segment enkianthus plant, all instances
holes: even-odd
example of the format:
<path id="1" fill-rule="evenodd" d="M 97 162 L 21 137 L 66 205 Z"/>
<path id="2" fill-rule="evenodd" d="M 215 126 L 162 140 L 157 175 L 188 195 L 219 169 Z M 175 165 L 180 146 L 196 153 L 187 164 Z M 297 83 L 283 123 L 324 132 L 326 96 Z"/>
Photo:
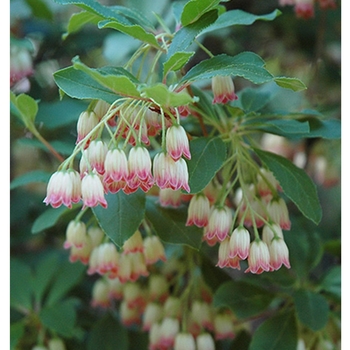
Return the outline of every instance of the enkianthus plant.
<path id="1" fill-rule="evenodd" d="M 121 6 L 105 6 L 93 0 L 54 0 L 61 5 L 75 5 L 83 10 L 71 16 L 64 38 L 79 31 L 86 24 L 97 24 L 98 28 L 118 31 L 138 40 L 139 45 L 122 66 L 89 67 L 81 57 L 73 57 L 71 66 L 59 70 L 53 74 L 62 99 L 69 97 L 87 102 L 87 106 L 76 118 L 76 141 L 73 151 L 65 159 L 54 153 L 60 163 L 48 182 L 44 203 L 60 210 L 60 214 L 47 213 L 43 225 L 69 213 L 74 213 L 67 226 L 63 247 L 69 251 L 69 259 L 72 263 L 81 262 L 86 268 L 86 274 L 95 278 L 91 294 L 91 307 L 117 311 L 121 324 L 128 328 L 136 327 L 148 333 L 148 348 L 152 350 L 175 349 L 215 349 L 216 343 L 232 340 L 237 332 L 249 330 L 244 319 L 263 311 L 273 299 L 270 293 L 264 294 L 264 302 L 247 310 L 230 299 L 229 283 L 215 291 L 210 282 L 206 268 L 225 282 L 240 273 L 257 275 L 271 273 L 272 279 L 279 270 L 292 268 L 286 235 L 293 226 L 290 209 L 297 210 L 316 225 L 321 221 L 321 209 L 315 185 L 305 171 L 289 158 L 263 149 L 262 140 L 267 135 L 297 138 L 322 137 L 328 122 L 309 110 L 282 114 L 267 108 L 273 91 L 288 90 L 295 93 L 307 89 L 303 82 L 293 77 L 276 76 L 267 69 L 263 58 L 252 52 L 238 52 L 233 57 L 224 53 L 214 55 L 201 40 L 209 33 L 238 25 L 249 25 L 257 21 L 271 21 L 282 14 L 277 10 L 265 15 L 255 15 L 239 10 L 226 10 L 224 0 L 195 0 L 173 3 L 173 20 L 166 21 L 156 14 L 153 22 L 135 10 Z M 294 316 L 288 311 L 289 301 L 274 308 L 282 310 L 281 323 L 292 323 L 293 330 L 297 328 Z M 244 282 L 231 295 L 242 301 Z M 262 289 L 250 286 L 246 302 Z M 298 336 L 294 332 L 288 349 L 296 348 Z M 22 113 L 20 97 L 12 96 L 12 101 Z M 197 51 L 207 56 L 198 63 L 193 58 Z"/>

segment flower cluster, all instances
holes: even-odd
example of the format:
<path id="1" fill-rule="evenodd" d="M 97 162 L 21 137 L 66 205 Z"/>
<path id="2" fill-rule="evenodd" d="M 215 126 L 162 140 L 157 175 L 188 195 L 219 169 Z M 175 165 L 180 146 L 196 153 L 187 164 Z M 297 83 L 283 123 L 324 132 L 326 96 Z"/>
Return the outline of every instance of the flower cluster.
<path id="1" fill-rule="evenodd" d="M 181 260 L 174 258 L 152 272 L 149 276 L 134 283 L 103 277 L 95 282 L 92 293 L 92 306 L 103 308 L 118 308 L 121 322 L 127 327 L 138 327 L 142 330 L 149 333 L 149 350 L 183 349 L 204 350 L 215 350 L 215 341 L 234 338 L 235 333 L 234 322 L 234 316 L 229 310 L 217 309 L 212 304 L 212 292 L 200 276 L 195 277 L 195 281 L 186 277 L 189 272 Z"/>
<path id="2" fill-rule="evenodd" d="M 321 9 L 332 9 L 336 8 L 336 0 L 279 0 L 279 2 L 280 6 L 284 6 L 289 5 L 294 6 L 294 10 L 296 15 L 298 18 L 309 19 L 315 16 L 315 4 L 317 1 Z"/>
<path id="3" fill-rule="evenodd" d="M 71 209 L 73 203 L 83 202 L 83 208 L 98 206 L 107 207 L 105 193 L 116 193 L 121 190 L 128 194 L 132 193 L 140 189 L 147 193 L 155 184 L 162 190 L 169 189 L 174 191 L 183 190 L 189 192 L 187 163 L 184 158 L 191 159 L 188 137 L 184 128 L 177 121 L 171 122 L 165 117 L 147 107 L 134 106 L 128 100 L 127 106 L 120 107 L 117 111 L 108 112 L 108 104 L 101 102 L 97 103 L 94 110 L 82 112 L 77 123 L 77 142 L 76 150 L 81 152 L 78 172 L 70 167 L 63 166 L 51 176 L 47 189 L 47 195 L 43 202 L 56 208 L 63 204 Z M 155 136 L 163 127 L 164 135 L 164 148 L 155 155 L 153 161 L 148 148 L 150 135 Z M 104 126 L 110 131 L 114 130 L 112 142 L 108 143 L 98 136 Z M 124 144 L 121 148 L 118 142 L 120 138 L 124 139 Z M 64 163 L 71 164 L 71 158 Z"/>
<path id="4" fill-rule="evenodd" d="M 64 249 L 70 249 L 70 261 L 73 262 L 79 261 L 88 266 L 87 274 L 98 274 L 112 280 L 117 279 L 123 283 L 136 281 L 142 276 L 149 276 L 148 267 L 159 261 L 166 261 L 164 246 L 156 235 L 149 235 L 143 238 L 139 229 L 128 239 L 124 243 L 122 248 L 119 252 L 114 243 L 110 241 L 105 236 L 104 232 L 97 226 L 91 226 L 87 228 L 84 222 L 77 220 L 72 220 L 68 225 L 66 232 L 66 239 L 64 243 Z"/>
<path id="5" fill-rule="evenodd" d="M 241 261 L 247 259 L 248 267 L 244 272 L 259 273 L 277 270 L 283 265 L 290 269 L 288 248 L 283 238 L 282 230 L 289 230 L 291 225 L 287 206 L 284 199 L 277 194 L 281 189 L 279 184 L 271 172 L 261 168 L 259 172 L 255 183 L 247 187 L 244 192 L 240 187 L 236 195 L 236 211 L 227 205 L 219 205 L 212 201 L 203 193 L 194 195 L 191 199 L 188 208 L 187 225 L 194 225 L 203 228 L 203 240 L 212 246 L 219 243 L 217 266 L 221 268 L 228 267 L 241 270 Z M 255 239 L 251 242 L 251 234 L 247 228 L 252 228 L 255 234 Z M 240 223 L 232 230 L 236 220 Z M 262 231 L 260 236 L 258 229 Z"/>

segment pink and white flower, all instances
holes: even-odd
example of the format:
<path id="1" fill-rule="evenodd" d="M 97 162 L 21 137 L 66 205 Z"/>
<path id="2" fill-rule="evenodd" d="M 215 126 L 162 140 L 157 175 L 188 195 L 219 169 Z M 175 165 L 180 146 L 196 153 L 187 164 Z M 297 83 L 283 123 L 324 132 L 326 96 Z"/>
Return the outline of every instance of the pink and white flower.
<path id="1" fill-rule="evenodd" d="M 163 316 L 163 310 L 162 306 L 158 303 L 154 302 L 150 302 L 146 305 L 142 319 L 142 329 L 145 331 L 150 331 L 152 326 L 161 320 Z"/>
<path id="2" fill-rule="evenodd" d="M 139 252 L 143 253 L 142 252 L 144 251 L 143 240 L 142 236 L 139 230 L 137 230 L 131 237 L 124 242 L 123 247 L 123 253 L 125 254 L 129 254 Z"/>
<path id="3" fill-rule="evenodd" d="M 159 343 L 161 347 L 166 349 L 174 346 L 175 338 L 178 333 L 179 333 L 180 327 L 179 320 L 174 318 L 166 317 L 162 320 L 161 326 L 161 330 L 160 328 L 161 333 Z"/>
<path id="4" fill-rule="evenodd" d="M 205 195 L 201 194 L 196 194 L 191 198 L 188 209 L 188 214 L 186 224 L 186 226 L 195 225 L 198 227 L 203 227 L 207 225 L 209 220 L 210 208 L 210 204 L 209 200 Z"/>
<path id="5" fill-rule="evenodd" d="M 151 159 L 149 153 L 145 147 L 137 146 L 130 149 L 128 163 L 129 174 L 127 182 L 127 188 L 126 192 L 130 193 L 131 192 L 135 191 L 140 187 L 145 193 L 153 186 L 154 182 L 153 176 L 151 171 L 152 165 Z"/>
<path id="6" fill-rule="evenodd" d="M 232 78 L 229 76 L 216 76 L 212 78 L 212 90 L 214 95 L 213 104 L 219 103 L 221 104 L 225 104 L 231 101 L 237 100 L 238 98 L 235 92 L 234 84 Z"/>
<path id="7" fill-rule="evenodd" d="M 168 153 L 173 159 L 173 160 L 177 161 L 183 156 L 187 158 L 187 159 L 191 159 L 191 155 L 190 151 L 188 138 L 185 129 L 180 125 L 173 125 L 167 129 L 166 136 L 166 148 Z"/>
<path id="8" fill-rule="evenodd" d="M 213 239 L 215 237 L 221 242 L 225 240 L 229 233 L 231 229 L 232 223 L 232 214 L 230 209 L 226 205 L 221 207 L 214 207 L 210 214 L 208 224 L 206 228 L 206 235 L 209 240 Z"/>
<path id="9" fill-rule="evenodd" d="M 254 240 L 250 245 L 250 249 L 248 259 L 248 263 L 249 267 L 247 268 L 245 272 L 250 272 L 255 274 L 259 274 L 265 271 L 269 271 L 271 267 L 270 262 L 270 258 L 269 249 L 266 243 L 260 239 L 258 240 Z"/>
<path id="10" fill-rule="evenodd" d="M 230 238 L 229 251 L 229 257 L 232 258 L 236 257 L 236 256 L 243 260 L 247 258 L 249 254 L 250 242 L 250 235 L 248 230 L 241 226 L 238 226 L 232 233 Z"/>
<path id="11" fill-rule="evenodd" d="M 76 171 L 72 170 L 66 171 L 58 171 L 53 174 L 50 178 L 47 188 L 47 195 L 44 200 L 44 202 L 47 205 L 51 204 L 52 208 L 57 208 L 63 204 L 69 208 L 71 208 L 73 203 L 79 202 L 81 198 L 80 179 L 79 175 Z"/>
<path id="12" fill-rule="evenodd" d="M 291 226 L 291 222 L 289 218 L 289 212 L 286 204 L 283 198 L 279 197 L 281 198 L 276 199 L 272 199 L 267 205 L 267 211 L 270 217 L 271 221 L 272 221 L 277 224 L 283 229 L 285 230 L 289 230 Z"/>
<path id="13" fill-rule="evenodd" d="M 172 189 L 176 191 L 177 190 L 183 189 L 187 192 L 189 193 L 190 192 L 190 188 L 188 183 L 189 177 L 187 164 L 183 158 L 181 158 L 177 161 L 172 163 L 170 163 L 170 173 L 169 184 Z"/>
<path id="14" fill-rule="evenodd" d="M 77 138 L 76 143 L 78 143 L 84 139 L 98 124 L 99 120 L 94 111 L 85 111 L 80 114 L 80 115 L 78 119 L 77 126 Z M 94 138 L 90 137 L 90 140 Z"/>
<path id="15" fill-rule="evenodd" d="M 196 350 L 196 345 L 195 340 L 192 334 L 191 333 L 187 333 L 181 332 L 176 335 L 174 345 L 174 350 Z"/>
<path id="16" fill-rule="evenodd" d="M 100 178 L 98 174 L 91 172 L 84 176 L 82 180 L 82 192 L 83 208 L 88 207 L 94 207 L 100 204 L 102 207 L 106 208 L 108 204 L 104 196 L 104 188 Z"/>
<path id="17" fill-rule="evenodd" d="M 234 338 L 234 330 L 233 321 L 231 315 L 227 313 L 221 313 L 214 316 L 214 329 L 215 337 L 217 340 L 230 339 Z"/>
<path id="18" fill-rule="evenodd" d="M 314 0 L 295 0 L 295 5 L 294 9 L 295 13 L 298 18 L 307 19 L 314 17 Z"/>
<path id="19" fill-rule="evenodd" d="M 90 168 L 89 170 L 96 170 L 97 174 L 103 175 L 105 171 L 105 164 L 104 166 L 106 156 L 108 149 L 107 145 L 101 140 L 95 140 L 91 141 L 87 149 L 85 149 L 83 157 L 87 157 L 87 163 L 89 164 Z"/>
<path id="20" fill-rule="evenodd" d="M 182 202 L 181 197 L 182 195 L 181 190 L 174 190 L 170 188 L 163 188 L 165 189 L 160 189 L 159 194 L 159 202 L 162 207 L 171 207 L 176 208 L 180 206 Z"/>
<path id="21" fill-rule="evenodd" d="M 197 350 L 215 350 L 215 343 L 213 338 L 211 334 L 209 333 L 201 333 L 196 339 Z"/>
<path id="22" fill-rule="evenodd" d="M 290 266 L 289 257 L 289 251 L 287 246 L 285 242 L 282 238 L 278 237 L 275 237 L 268 246 L 270 255 L 270 260 L 271 270 L 277 270 L 283 265 L 285 265 L 288 269 L 292 266 Z"/>
<path id="23" fill-rule="evenodd" d="M 143 242 L 144 249 L 144 253 L 146 265 L 150 265 L 155 263 L 160 260 L 165 261 L 166 259 L 165 250 L 163 245 L 158 237 L 158 236 L 153 235 L 151 236 L 146 236 Z"/>
<path id="24" fill-rule="evenodd" d="M 66 239 L 64 243 L 64 248 L 67 249 L 71 248 L 73 246 L 77 248 L 81 248 L 85 245 L 87 240 L 86 227 L 84 222 L 76 220 L 73 220 L 69 222 L 69 223 L 66 230 Z"/>

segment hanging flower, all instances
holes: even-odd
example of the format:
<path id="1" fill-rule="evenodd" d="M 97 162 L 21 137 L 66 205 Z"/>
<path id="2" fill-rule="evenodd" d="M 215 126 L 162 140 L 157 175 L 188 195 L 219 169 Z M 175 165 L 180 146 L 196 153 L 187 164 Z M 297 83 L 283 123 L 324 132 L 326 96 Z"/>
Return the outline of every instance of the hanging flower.
<path id="1" fill-rule="evenodd" d="M 106 209 L 107 203 L 104 197 L 104 188 L 100 178 L 96 173 L 92 172 L 84 176 L 82 180 L 82 199 L 84 204 L 82 208 L 89 207 L 94 207 L 99 204 Z"/>
<path id="2" fill-rule="evenodd" d="M 251 243 L 250 248 L 248 260 L 248 264 L 249 266 L 246 270 L 245 272 L 250 272 L 255 274 L 259 274 L 265 271 L 269 271 L 271 266 L 270 265 L 270 256 L 268 247 L 266 243 L 261 240 L 256 240 Z"/>
<path id="3" fill-rule="evenodd" d="M 167 129 L 166 136 L 166 147 L 168 154 L 172 157 L 174 161 L 178 161 L 182 155 L 188 159 L 191 159 L 191 155 L 189 147 L 189 143 L 188 138 L 184 129 L 181 125 L 173 125 Z"/>
<path id="4" fill-rule="evenodd" d="M 212 211 L 209 217 L 209 220 L 206 232 L 206 235 L 209 240 L 213 239 L 215 236 L 219 241 L 223 241 L 228 235 L 231 229 L 232 223 L 232 214 L 230 208 L 224 206 L 222 207 L 215 207 Z"/>
<path id="5" fill-rule="evenodd" d="M 191 198 L 188 209 L 188 213 L 187 217 L 186 226 L 195 225 L 198 227 L 203 227 L 207 225 L 208 223 L 210 211 L 210 204 L 209 200 L 205 195 L 201 194 L 196 194 Z"/>
<path id="6" fill-rule="evenodd" d="M 43 202 L 47 205 L 51 205 L 53 208 L 57 208 L 63 204 L 69 208 L 72 208 L 72 203 L 76 203 L 80 201 L 81 197 L 81 193 L 80 186 L 81 186 L 79 174 L 74 170 L 69 170 L 67 171 L 58 171 L 53 174 L 50 178 L 47 188 L 47 194 Z"/>
<path id="7" fill-rule="evenodd" d="M 216 76 L 212 78 L 212 90 L 214 95 L 213 104 L 218 103 L 225 104 L 231 101 L 239 99 L 235 93 L 234 84 L 232 78 L 229 76 Z"/>

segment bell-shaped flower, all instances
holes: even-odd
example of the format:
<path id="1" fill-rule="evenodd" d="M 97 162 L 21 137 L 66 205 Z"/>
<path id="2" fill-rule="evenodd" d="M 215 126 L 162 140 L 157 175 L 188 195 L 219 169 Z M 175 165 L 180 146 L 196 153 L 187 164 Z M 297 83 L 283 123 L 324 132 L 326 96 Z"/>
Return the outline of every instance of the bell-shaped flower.
<path id="1" fill-rule="evenodd" d="M 140 187 L 145 193 L 153 186 L 154 182 L 151 170 L 152 164 L 150 156 L 148 151 L 145 147 L 139 146 L 131 148 L 129 153 L 128 164 L 129 174 L 127 184 L 129 192 L 135 191 Z"/>
<path id="2" fill-rule="evenodd" d="M 180 125 L 173 125 L 167 129 L 166 134 L 166 148 L 168 153 L 175 161 L 179 160 L 183 156 L 187 158 L 187 159 L 191 159 L 191 155 L 189 145 L 189 141 L 184 128 Z"/>
<path id="3" fill-rule="evenodd" d="M 77 248 L 82 248 L 85 244 L 87 240 L 87 233 L 85 223 L 81 221 L 75 220 L 71 220 L 68 225 L 66 231 L 66 239 L 64 243 L 64 248 L 67 249 L 71 248 L 73 246 Z"/>
<path id="4" fill-rule="evenodd" d="M 107 308 L 111 306 L 111 301 L 109 297 L 109 287 L 107 282 L 103 279 L 98 279 L 94 284 L 92 290 L 92 298 L 91 305 L 94 307 L 98 307 Z"/>
<path id="5" fill-rule="evenodd" d="M 250 242 L 250 235 L 248 230 L 241 226 L 238 226 L 232 233 L 230 239 L 229 255 L 232 259 L 233 258 L 237 256 L 241 259 L 243 260 L 247 258 L 249 254 Z"/>
<path id="6" fill-rule="evenodd" d="M 291 222 L 289 218 L 289 212 L 286 204 L 283 198 L 279 197 L 281 198 L 276 199 L 272 199 L 267 205 L 267 211 L 271 220 L 272 221 L 277 224 L 283 229 L 285 230 L 289 230 L 291 226 Z"/>
<path id="7" fill-rule="evenodd" d="M 104 196 L 104 188 L 100 178 L 98 174 L 91 172 L 83 176 L 82 183 L 82 192 L 83 208 L 88 207 L 94 207 L 100 204 L 102 207 L 106 208 L 108 204 Z"/>
<path id="8" fill-rule="evenodd" d="M 214 76 L 212 79 L 212 89 L 214 97 L 213 102 L 213 104 L 219 103 L 224 104 L 234 100 L 237 100 L 238 98 L 235 92 L 234 84 L 232 78 L 229 76 Z"/>
<path id="9" fill-rule="evenodd" d="M 208 226 L 206 228 L 206 235 L 209 240 L 213 239 L 215 236 L 219 241 L 223 241 L 228 235 L 231 230 L 232 222 L 232 214 L 230 209 L 226 205 L 221 207 L 215 207 L 211 212 L 209 218 Z"/>
<path id="10" fill-rule="evenodd" d="M 83 156 L 87 157 L 87 161 L 90 166 L 90 170 L 96 170 L 97 173 L 103 175 L 105 171 L 105 160 L 108 149 L 107 145 L 101 140 L 92 140 L 87 149 L 85 149 L 84 154 Z"/>
<path id="11" fill-rule="evenodd" d="M 160 322 L 163 316 L 163 310 L 162 306 L 158 303 L 154 302 L 149 302 L 146 306 L 143 314 L 142 321 L 142 329 L 145 331 L 150 331 L 152 325 L 158 322 Z"/>
<path id="12" fill-rule="evenodd" d="M 159 194 L 159 202 L 162 207 L 171 207 L 176 208 L 180 206 L 182 202 L 181 198 L 182 192 L 181 194 L 181 190 L 174 190 L 170 188 L 163 188 L 165 189 L 160 189 Z"/>
<path id="13" fill-rule="evenodd" d="M 133 253 L 140 252 L 142 253 L 144 249 L 143 243 L 143 239 L 141 234 L 139 230 L 136 231 L 136 232 L 123 243 L 123 252 L 124 254 L 128 254 Z"/>
<path id="14" fill-rule="evenodd" d="M 268 245 L 270 256 L 270 260 L 271 270 L 277 270 L 283 265 L 285 265 L 288 269 L 290 268 L 289 255 L 288 247 L 283 239 L 279 237 L 275 237 L 271 242 L 269 246 Z"/>
<path id="15" fill-rule="evenodd" d="M 189 204 L 187 217 L 186 226 L 195 225 L 198 227 L 203 227 L 207 225 L 208 223 L 210 211 L 210 203 L 208 197 L 202 194 L 195 194 L 191 199 Z"/>
<path id="16" fill-rule="evenodd" d="M 250 272 L 255 274 L 259 274 L 265 271 L 269 271 L 271 267 L 270 262 L 270 257 L 268 245 L 264 241 L 260 240 L 254 240 L 250 245 L 250 249 L 248 259 L 248 267 L 245 272 Z"/>
<path id="17" fill-rule="evenodd" d="M 220 313 L 214 316 L 214 329 L 215 337 L 217 340 L 230 339 L 234 338 L 234 327 L 232 318 L 230 314 L 226 313 Z"/>
<path id="18" fill-rule="evenodd" d="M 294 9 L 295 13 L 298 18 L 307 19 L 314 17 L 314 0 L 295 0 L 295 5 Z"/>
<path id="19" fill-rule="evenodd" d="M 174 350 L 196 350 L 196 345 L 195 340 L 192 334 L 191 333 L 187 333 L 181 332 L 176 335 L 174 345 Z"/>
<path id="20" fill-rule="evenodd" d="M 160 340 L 159 342 L 163 349 L 164 348 L 172 348 L 174 345 L 176 335 L 179 333 L 180 327 L 179 320 L 175 318 L 166 317 L 162 320 L 161 327 L 161 333 Z"/>
<path id="21" fill-rule="evenodd" d="M 62 204 L 70 208 L 72 207 L 72 203 L 76 203 L 80 201 L 81 197 L 81 184 L 79 174 L 74 170 L 69 170 L 67 171 L 58 171 L 53 174 L 50 178 L 47 188 L 47 194 L 43 202 L 47 205 L 51 205 L 54 209 L 62 205 Z"/>
<path id="22" fill-rule="evenodd" d="M 163 245 L 158 237 L 159 236 L 151 235 L 153 236 L 148 236 L 144 238 L 143 243 L 144 249 L 144 253 L 146 265 L 150 265 L 155 263 L 160 260 L 165 261 L 166 259 L 165 250 Z"/>
<path id="23" fill-rule="evenodd" d="M 98 125 L 99 121 L 98 117 L 96 116 L 95 112 L 91 111 L 85 111 L 80 114 L 80 115 L 78 119 L 77 126 L 77 138 L 76 143 L 78 143 L 82 140 Z M 94 138 L 90 137 L 90 140 Z"/>
<path id="24" fill-rule="evenodd" d="M 198 335 L 196 339 L 197 350 L 215 350 L 215 343 L 213 338 L 211 334 L 209 333 L 202 333 Z"/>

